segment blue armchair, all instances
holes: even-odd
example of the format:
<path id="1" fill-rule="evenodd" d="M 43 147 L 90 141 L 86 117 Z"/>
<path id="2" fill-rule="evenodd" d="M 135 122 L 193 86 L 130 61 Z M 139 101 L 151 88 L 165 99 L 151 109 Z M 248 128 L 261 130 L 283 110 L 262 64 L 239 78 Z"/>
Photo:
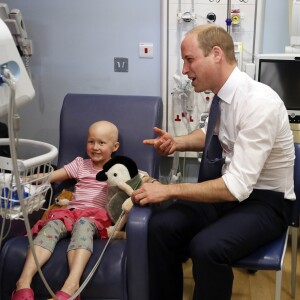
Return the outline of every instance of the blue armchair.
<path id="1" fill-rule="evenodd" d="M 162 117 L 162 102 L 160 97 L 80 94 L 67 94 L 61 110 L 60 125 L 59 155 L 57 166 L 60 167 L 71 161 L 77 156 L 85 156 L 85 145 L 87 129 L 92 122 L 100 120 L 107 120 L 116 124 L 120 132 L 120 147 L 116 154 L 126 155 L 134 159 L 140 169 L 145 171 L 157 179 L 159 170 L 159 158 L 153 147 L 148 147 L 142 144 L 142 140 L 154 136 L 152 130 L 154 126 L 161 127 Z M 126 227 L 127 233 L 127 240 L 115 240 L 109 245 L 97 270 L 81 294 L 81 300 L 102 300 L 115 299 L 146 300 L 148 296 L 147 251 L 147 228 L 146 224 L 147 220 L 147 208 L 140 217 L 141 207 L 134 207 L 130 213 Z M 22 269 L 25 260 L 28 243 L 27 237 L 17 236 L 6 241 L 0 253 L 0 300 L 9 300 Z M 44 275 L 51 288 L 54 292 L 60 289 L 68 273 L 68 267 L 66 253 L 69 240 L 65 239 L 58 243 L 52 256 L 42 269 Z M 98 259 L 107 241 L 98 239 L 94 243 L 94 252 L 83 275 L 82 282 L 87 277 Z M 50 298 L 50 296 L 38 273 L 33 280 L 32 287 L 35 293 L 35 300 Z M 54 188 L 58 190 L 66 186 L 65 182 Z"/>

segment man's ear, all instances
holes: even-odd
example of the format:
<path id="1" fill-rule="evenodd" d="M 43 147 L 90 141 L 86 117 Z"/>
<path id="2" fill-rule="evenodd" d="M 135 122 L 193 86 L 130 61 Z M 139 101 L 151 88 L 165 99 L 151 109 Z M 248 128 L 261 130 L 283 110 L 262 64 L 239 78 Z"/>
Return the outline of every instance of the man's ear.
<path id="1" fill-rule="evenodd" d="M 220 62 L 223 56 L 223 52 L 222 49 L 218 46 L 214 46 L 212 49 L 213 56 L 215 61 L 218 62 Z"/>

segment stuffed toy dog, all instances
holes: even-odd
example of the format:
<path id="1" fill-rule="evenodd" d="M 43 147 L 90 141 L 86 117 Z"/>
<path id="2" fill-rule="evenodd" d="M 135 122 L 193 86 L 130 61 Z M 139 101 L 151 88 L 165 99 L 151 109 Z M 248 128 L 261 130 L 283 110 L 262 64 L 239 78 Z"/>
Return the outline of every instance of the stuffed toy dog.
<path id="1" fill-rule="evenodd" d="M 108 202 L 107 207 L 108 213 L 113 223 L 117 223 L 117 222 L 123 210 L 125 212 L 114 235 L 114 238 L 126 238 L 126 233 L 122 230 L 128 218 L 128 214 L 133 205 L 130 197 L 133 191 L 139 187 L 142 182 L 142 178 L 139 172 L 136 164 L 131 158 L 124 156 L 116 156 L 103 165 L 103 169 L 96 176 L 97 181 L 107 181 L 108 185 Z M 108 236 L 112 234 L 114 227 L 108 228 Z"/>

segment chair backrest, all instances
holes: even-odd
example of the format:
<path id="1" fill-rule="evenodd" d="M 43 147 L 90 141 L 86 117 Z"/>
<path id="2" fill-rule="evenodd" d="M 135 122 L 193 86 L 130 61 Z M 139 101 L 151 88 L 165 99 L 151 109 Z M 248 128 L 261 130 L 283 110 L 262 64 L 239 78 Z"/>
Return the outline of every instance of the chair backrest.
<path id="1" fill-rule="evenodd" d="M 296 196 L 296 200 L 294 205 L 292 219 L 292 224 L 290 225 L 297 227 L 299 226 L 299 222 L 300 204 L 300 143 L 295 143 L 295 155 L 294 174 L 294 188 Z"/>
<path id="2" fill-rule="evenodd" d="M 156 151 L 150 146 L 143 145 L 143 139 L 154 137 L 153 126 L 161 127 L 162 123 L 162 102 L 161 97 L 141 96 L 108 95 L 96 94 L 67 94 L 64 99 L 61 111 L 60 120 L 60 136 L 59 145 L 58 168 L 72 161 L 75 157 L 79 156 L 86 157 L 86 143 L 88 128 L 94 121 L 105 120 L 115 123 L 119 130 L 120 149 L 115 153 L 118 155 L 125 155 L 133 159 L 137 164 L 138 168 L 149 173 L 149 175 L 157 178 L 159 174 L 159 157 Z"/>

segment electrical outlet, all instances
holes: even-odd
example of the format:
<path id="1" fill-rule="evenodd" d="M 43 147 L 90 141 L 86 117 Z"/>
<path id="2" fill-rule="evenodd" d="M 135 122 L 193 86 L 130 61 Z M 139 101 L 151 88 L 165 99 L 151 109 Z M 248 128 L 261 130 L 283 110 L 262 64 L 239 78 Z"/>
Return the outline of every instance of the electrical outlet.
<path id="1" fill-rule="evenodd" d="M 115 57 L 114 60 L 114 71 L 117 72 L 128 72 L 128 58 L 122 57 Z"/>

